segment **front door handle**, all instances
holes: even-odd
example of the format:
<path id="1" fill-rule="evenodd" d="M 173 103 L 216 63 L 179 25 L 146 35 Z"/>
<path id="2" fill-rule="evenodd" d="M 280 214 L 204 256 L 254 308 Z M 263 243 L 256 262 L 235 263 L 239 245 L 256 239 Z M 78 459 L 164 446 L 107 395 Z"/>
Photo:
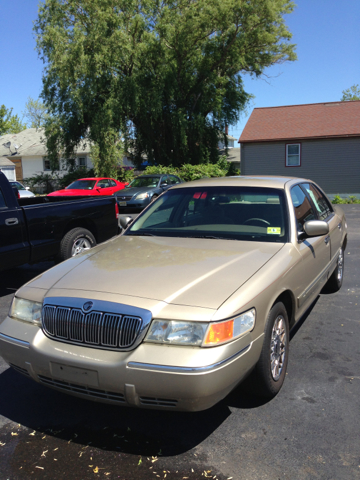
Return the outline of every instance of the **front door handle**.
<path id="1" fill-rule="evenodd" d="M 5 224 L 8 226 L 17 225 L 19 223 L 18 218 L 9 218 L 5 220 Z"/>
<path id="2" fill-rule="evenodd" d="M 330 240 L 330 236 L 328 236 L 324 239 L 326 246 L 328 244 Z"/>

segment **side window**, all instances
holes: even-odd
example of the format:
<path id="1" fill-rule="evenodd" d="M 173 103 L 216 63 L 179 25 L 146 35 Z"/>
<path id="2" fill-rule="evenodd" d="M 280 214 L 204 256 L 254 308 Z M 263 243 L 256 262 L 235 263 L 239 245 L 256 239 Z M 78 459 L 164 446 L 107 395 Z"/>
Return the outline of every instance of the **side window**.
<path id="1" fill-rule="evenodd" d="M 331 206 L 324 195 L 312 184 L 302 184 L 302 186 L 306 191 L 310 197 L 316 209 L 319 220 L 324 220 L 330 216 L 334 212 Z"/>
<path id="2" fill-rule="evenodd" d="M 117 185 L 115 181 L 113 180 L 109 180 L 110 186 L 112 187 L 116 187 Z"/>
<path id="3" fill-rule="evenodd" d="M 299 185 L 297 185 L 291 189 L 291 196 L 294 207 L 296 219 L 297 219 L 297 227 L 298 231 L 303 231 L 303 226 L 306 221 L 317 219 L 314 211 L 309 201 L 304 192 Z"/>
<path id="4" fill-rule="evenodd" d="M 6 201 L 5 203 L 5 199 L 1 190 L 0 188 L 0 208 L 6 208 L 7 206 Z"/>
<path id="5" fill-rule="evenodd" d="M 109 181 L 105 179 L 101 180 L 100 180 L 97 185 L 98 188 L 108 188 L 109 186 Z"/>
<path id="6" fill-rule="evenodd" d="M 161 184 L 167 183 L 165 184 L 170 185 L 169 175 L 168 177 L 168 175 L 164 175 L 161 180 Z"/>
<path id="7" fill-rule="evenodd" d="M 173 185 L 180 183 L 178 178 L 172 175 L 170 175 L 169 178 L 170 184 Z"/>

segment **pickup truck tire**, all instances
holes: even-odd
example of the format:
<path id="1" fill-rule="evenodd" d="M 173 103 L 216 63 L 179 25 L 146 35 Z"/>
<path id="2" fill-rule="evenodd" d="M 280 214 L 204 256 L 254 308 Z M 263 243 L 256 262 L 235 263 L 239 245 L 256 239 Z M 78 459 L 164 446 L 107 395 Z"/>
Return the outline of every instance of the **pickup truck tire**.
<path id="1" fill-rule="evenodd" d="M 69 258 L 77 255 L 95 246 L 96 242 L 95 238 L 91 232 L 86 229 L 82 228 L 74 228 L 67 233 L 63 238 L 61 242 L 59 256 L 59 260 L 63 261 Z"/>

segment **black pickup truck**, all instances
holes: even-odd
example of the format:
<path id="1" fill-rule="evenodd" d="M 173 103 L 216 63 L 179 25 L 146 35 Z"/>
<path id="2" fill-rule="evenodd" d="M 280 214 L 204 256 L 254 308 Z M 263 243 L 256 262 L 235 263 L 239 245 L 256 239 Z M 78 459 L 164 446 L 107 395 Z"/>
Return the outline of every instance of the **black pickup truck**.
<path id="1" fill-rule="evenodd" d="M 12 188 L 4 174 L 0 172 L 0 271 L 26 263 L 34 263 L 52 258 L 64 260 L 115 236 L 118 232 L 118 209 L 114 197 L 89 198 L 79 197 L 45 197 L 17 198 L 17 191 Z"/>

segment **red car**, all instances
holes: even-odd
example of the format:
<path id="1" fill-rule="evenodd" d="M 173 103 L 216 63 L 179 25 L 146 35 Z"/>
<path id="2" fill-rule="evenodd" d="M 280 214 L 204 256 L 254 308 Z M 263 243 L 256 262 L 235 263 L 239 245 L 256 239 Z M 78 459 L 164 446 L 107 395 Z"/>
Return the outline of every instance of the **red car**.
<path id="1" fill-rule="evenodd" d="M 128 183 L 123 183 L 111 178 L 101 178 L 97 177 L 95 178 L 84 178 L 76 180 L 64 189 L 52 192 L 47 196 L 82 196 L 89 195 L 87 196 L 100 195 L 112 195 L 116 192 L 125 188 Z"/>

